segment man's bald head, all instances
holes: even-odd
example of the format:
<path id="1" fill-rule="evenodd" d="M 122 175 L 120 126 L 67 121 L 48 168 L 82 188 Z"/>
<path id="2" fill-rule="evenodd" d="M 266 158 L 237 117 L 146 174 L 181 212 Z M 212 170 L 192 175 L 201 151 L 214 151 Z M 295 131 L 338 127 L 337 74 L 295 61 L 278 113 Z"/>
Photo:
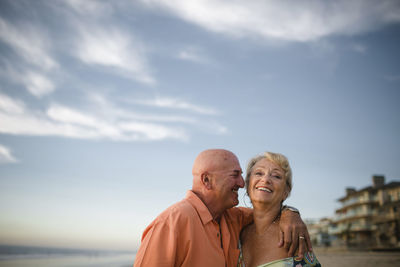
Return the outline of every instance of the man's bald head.
<path id="1" fill-rule="evenodd" d="M 193 166 L 192 171 L 193 176 L 197 176 L 202 174 L 204 172 L 210 172 L 222 170 L 230 166 L 232 160 L 238 161 L 237 157 L 231 152 L 227 150 L 221 149 L 210 149 L 201 152 L 197 157 L 194 162 Z"/>

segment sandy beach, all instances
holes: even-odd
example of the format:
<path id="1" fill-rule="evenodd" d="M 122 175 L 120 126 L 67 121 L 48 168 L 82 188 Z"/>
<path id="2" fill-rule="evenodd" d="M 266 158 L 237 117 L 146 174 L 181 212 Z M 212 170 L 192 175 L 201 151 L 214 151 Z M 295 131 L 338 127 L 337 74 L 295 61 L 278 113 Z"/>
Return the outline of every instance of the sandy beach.
<path id="1" fill-rule="evenodd" d="M 314 251 L 318 259 L 323 267 L 338 267 L 336 266 L 345 267 L 375 267 L 380 266 L 378 267 L 400 266 L 400 252 L 361 252 L 337 251 L 327 250 L 319 248 L 314 248 Z"/>

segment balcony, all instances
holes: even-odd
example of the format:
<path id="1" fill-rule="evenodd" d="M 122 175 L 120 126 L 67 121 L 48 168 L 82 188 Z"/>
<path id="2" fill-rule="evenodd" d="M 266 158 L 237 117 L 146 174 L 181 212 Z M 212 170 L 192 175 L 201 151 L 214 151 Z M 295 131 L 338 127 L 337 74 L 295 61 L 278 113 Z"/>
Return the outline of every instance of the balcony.
<path id="1" fill-rule="evenodd" d="M 373 204 L 378 204 L 378 201 L 376 197 L 373 198 L 351 199 L 342 203 L 342 207 L 336 210 L 336 212 L 344 211 L 350 208 L 355 207 L 360 205 Z"/>
<path id="2" fill-rule="evenodd" d="M 360 218 L 374 216 L 378 215 L 377 211 L 373 210 L 365 211 L 355 211 L 353 210 L 346 213 L 337 215 L 335 216 L 334 220 L 336 223 L 339 222 L 345 221 L 347 220 Z"/>
<path id="3" fill-rule="evenodd" d="M 352 232 L 371 231 L 371 232 L 377 230 L 377 226 L 369 223 L 341 223 L 343 224 L 339 224 L 338 227 L 330 229 L 329 228 L 329 233 L 334 235 L 348 232 Z"/>
<path id="4" fill-rule="evenodd" d="M 350 231 L 372 231 L 376 230 L 377 227 L 375 225 L 369 224 L 353 224 L 352 226 L 351 224 Z"/>
<path id="5" fill-rule="evenodd" d="M 384 213 L 386 214 L 379 213 L 378 216 L 377 216 L 373 219 L 374 223 L 381 223 L 393 221 L 398 220 L 400 220 L 400 214 L 396 213 Z"/>

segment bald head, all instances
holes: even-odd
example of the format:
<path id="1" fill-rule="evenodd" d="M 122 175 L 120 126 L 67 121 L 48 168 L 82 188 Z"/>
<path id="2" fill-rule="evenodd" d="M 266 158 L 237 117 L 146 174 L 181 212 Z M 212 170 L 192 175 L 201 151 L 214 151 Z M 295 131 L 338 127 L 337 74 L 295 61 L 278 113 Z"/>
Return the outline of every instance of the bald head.
<path id="1" fill-rule="evenodd" d="M 193 176 L 201 175 L 201 173 L 206 172 L 211 172 L 216 171 L 223 170 L 228 167 L 229 167 L 232 161 L 238 161 L 236 156 L 231 152 L 227 150 L 221 149 L 210 149 L 202 152 L 198 155 L 194 162 L 192 172 Z"/>
<path id="2" fill-rule="evenodd" d="M 201 179 L 202 175 L 218 171 L 228 170 L 232 168 L 237 165 L 240 169 L 240 165 L 237 158 L 235 154 L 227 150 L 221 149 L 210 149 L 202 152 L 198 155 L 194 162 L 192 170 L 193 178 L 193 189 L 200 189 L 201 185 Z"/>

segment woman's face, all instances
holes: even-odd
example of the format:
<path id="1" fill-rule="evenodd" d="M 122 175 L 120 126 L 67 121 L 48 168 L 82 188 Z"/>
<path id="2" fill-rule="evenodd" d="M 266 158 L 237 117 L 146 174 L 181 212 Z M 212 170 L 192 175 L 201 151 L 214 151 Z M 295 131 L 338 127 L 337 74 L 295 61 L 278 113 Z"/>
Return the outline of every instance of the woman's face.
<path id="1" fill-rule="evenodd" d="M 257 202 L 264 203 L 269 203 L 275 205 L 275 204 L 280 206 L 282 201 L 285 200 L 288 195 L 288 189 L 286 184 L 286 180 L 283 169 L 278 165 L 271 161 L 265 158 L 263 158 L 254 165 L 250 176 L 248 189 L 248 193 L 253 205 Z"/>

